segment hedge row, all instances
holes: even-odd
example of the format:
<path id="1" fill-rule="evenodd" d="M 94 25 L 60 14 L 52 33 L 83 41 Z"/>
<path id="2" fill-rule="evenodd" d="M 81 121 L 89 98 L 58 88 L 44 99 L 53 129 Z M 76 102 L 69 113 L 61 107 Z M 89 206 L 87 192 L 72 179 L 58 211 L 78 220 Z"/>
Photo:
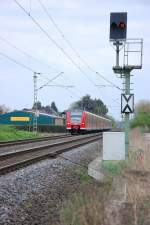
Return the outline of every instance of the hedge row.
<path id="1" fill-rule="evenodd" d="M 58 133 L 62 133 L 67 132 L 66 128 L 65 126 L 53 125 L 38 125 L 38 132 L 44 132 L 48 133 L 46 132 Z M 33 130 L 33 127 L 25 126 L 16 126 L 16 128 L 20 130 L 31 131 Z"/>

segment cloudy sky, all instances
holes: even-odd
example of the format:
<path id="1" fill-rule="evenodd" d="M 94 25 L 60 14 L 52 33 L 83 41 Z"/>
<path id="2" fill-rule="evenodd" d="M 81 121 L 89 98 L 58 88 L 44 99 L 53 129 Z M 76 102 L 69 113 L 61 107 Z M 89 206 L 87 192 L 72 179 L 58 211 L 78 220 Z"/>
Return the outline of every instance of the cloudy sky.
<path id="1" fill-rule="evenodd" d="M 0 0 L 0 92 L 0 105 L 4 104 L 11 109 L 21 109 L 25 107 L 31 108 L 33 101 L 33 71 L 42 73 L 38 78 L 38 87 L 47 82 L 47 78 L 51 79 L 61 72 L 64 73 L 55 80 L 49 84 L 54 85 L 73 85 L 74 87 L 69 89 L 51 86 L 42 89 L 38 91 L 38 99 L 44 105 L 48 105 L 54 100 L 59 110 L 67 109 L 72 102 L 78 100 L 84 95 L 89 94 L 93 98 L 98 98 L 102 99 L 109 109 L 109 113 L 116 118 L 120 118 L 120 96 L 121 92 L 117 89 L 111 86 L 93 71 L 97 71 L 103 76 L 121 88 L 123 81 L 113 73 L 112 68 L 115 64 L 115 52 L 112 46 L 109 42 L 109 28 L 110 12 L 128 12 L 128 30 L 127 34 L 128 38 L 144 38 L 144 44 L 143 66 L 142 70 L 136 70 L 132 71 L 132 87 L 135 94 L 135 103 L 142 99 L 149 99 L 150 89 L 149 63 L 150 43 L 150 1 L 148 0 L 87 0 L 40 0 L 42 4 L 46 9 L 49 14 L 49 17 L 44 11 L 40 4 L 39 0 L 17 0 L 22 7 L 29 13 L 30 17 L 15 3 L 15 0 Z M 30 68 L 28 69 L 24 68 L 11 61 L 8 57 Z M 31 19 L 32 16 L 45 32 L 45 33 L 40 30 Z M 137 59 L 137 56 L 132 56 L 130 60 Z M 68 45 L 68 41 L 72 48 Z"/>

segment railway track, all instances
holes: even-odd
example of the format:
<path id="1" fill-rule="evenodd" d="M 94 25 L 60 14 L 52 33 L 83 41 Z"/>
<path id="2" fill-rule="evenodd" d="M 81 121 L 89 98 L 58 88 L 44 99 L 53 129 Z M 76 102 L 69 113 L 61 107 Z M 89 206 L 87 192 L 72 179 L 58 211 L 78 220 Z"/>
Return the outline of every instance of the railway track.
<path id="1" fill-rule="evenodd" d="M 50 136 L 43 137 L 39 138 L 25 139 L 13 141 L 6 141 L 0 142 L 0 148 L 5 147 L 13 146 L 18 145 L 27 144 L 32 143 L 45 141 L 58 139 L 62 138 L 66 138 L 70 136 L 70 134 L 63 134 L 65 135 Z"/>
<path id="2" fill-rule="evenodd" d="M 70 140 L 60 141 L 57 143 L 53 143 L 27 149 L 15 152 L 8 153 L 1 155 L 0 156 L 0 175 L 20 168 L 44 159 L 49 158 L 54 158 L 58 156 L 58 155 L 62 153 L 89 143 L 99 140 L 103 136 L 100 134 L 93 134 L 91 135 L 79 136 L 75 139 L 70 138 Z"/>

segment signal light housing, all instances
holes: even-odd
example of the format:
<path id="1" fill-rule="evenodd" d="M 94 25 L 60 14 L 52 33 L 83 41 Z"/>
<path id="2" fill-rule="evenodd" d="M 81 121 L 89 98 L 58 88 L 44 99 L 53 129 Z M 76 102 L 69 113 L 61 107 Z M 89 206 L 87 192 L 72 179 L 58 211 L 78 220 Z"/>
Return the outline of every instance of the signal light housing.
<path id="1" fill-rule="evenodd" d="M 127 29 L 127 13 L 125 12 L 121 12 L 117 13 L 111 13 L 110 16 L 110 41 L 119 40 L 124 40 L 126 39 Z"/>

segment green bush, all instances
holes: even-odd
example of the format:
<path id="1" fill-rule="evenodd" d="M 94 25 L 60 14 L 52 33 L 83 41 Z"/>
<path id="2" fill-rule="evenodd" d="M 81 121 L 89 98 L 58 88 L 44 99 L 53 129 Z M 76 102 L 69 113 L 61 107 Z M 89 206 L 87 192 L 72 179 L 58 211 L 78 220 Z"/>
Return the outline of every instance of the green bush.
<path id="1" fill-rule="evenodd" d="M 56 125 L 58 126 L 54 125 L 38 125 L 38 132 L 41 132 L 50 133 L 48 132 L 53 133 L 62 133 L 66 132 L 66 127 L 64 126 L 60 126 Z M 29 127 L 27 126 L 17 126 L 17 129 L 28 131 L 29 129 Z M 32 131 L 33 128 L 31 126 L 30 130 Z"/>
<path id="2" fill-rule="evenodd" d="M 126 164 L 126 162 L 124 161 L 103 161 L 102 164 L 102 169 L 108 172 L 113 175 L 117 175 L 121 174 L 122 170 L 125 168 Z"/>
<path id="3" fill-rule="evenodd" d="M 136 116 L 131 122 L 131 128 L 140 127 L 146 128 L 146 129 L 150 130 L 150 113 L 148 112 L 142 112 Z"/>
<path id="4" fill-rule="evenodd" d="M 81 184 L 88 184 L 92 182 L 92 178 L 88 175 L 88 172 L 86 168 L 79 168 L 75 170 L 74 173 L 79 176 L 79 177 Z"/>
<path id="5" fill-rule="evenodd" d="M 13 126 L 4 125 L 0 125 L 0 141 L 16 140 L 20 139 L 35 138 L 39 136 L 38 134 L 34 134 L 33 132 L 23 131 L 17 129 Z"/>

